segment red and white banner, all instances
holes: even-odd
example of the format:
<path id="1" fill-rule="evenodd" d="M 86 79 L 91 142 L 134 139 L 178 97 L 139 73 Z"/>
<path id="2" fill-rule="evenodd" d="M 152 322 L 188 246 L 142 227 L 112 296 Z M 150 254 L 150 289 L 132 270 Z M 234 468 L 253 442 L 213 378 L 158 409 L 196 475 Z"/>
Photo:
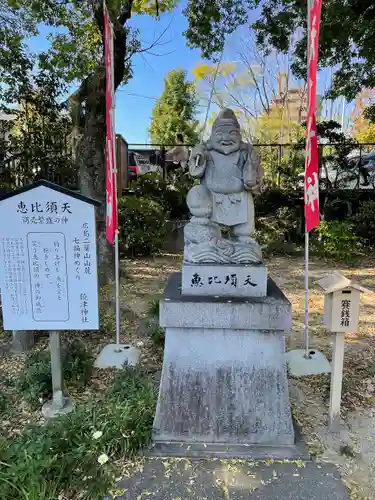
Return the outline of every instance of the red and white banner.
<path id="1" fill-rule="evenodd" d="M 108 12 L 104 4 L 104 27 L 105 61 L 106 83 L 106 176 L 106 238 L 112 244 L 114 244 L 117 227 L 117 207 L 116 184 L 115 129 L 114 126 L 114 110 L 115 106 L 114 87 L 113 42 L 113 30 L 109 18 Z"/>
<path id="2" fill-rule="evenodd" d="M 318 147 L 316 123 L 315 113 L 316 105 L 317 71 L 320 24 L 322 0 L 309 0 L 308 4 L 309 6 L 309 34 L 308 38 L 309 42 L 308 53 L 308 106 L 306 136 L 305 184 L 305 215 L 306 231 L 309 232 L 318 225 L 320 221 L 319 202 L 319 182 Z"/>

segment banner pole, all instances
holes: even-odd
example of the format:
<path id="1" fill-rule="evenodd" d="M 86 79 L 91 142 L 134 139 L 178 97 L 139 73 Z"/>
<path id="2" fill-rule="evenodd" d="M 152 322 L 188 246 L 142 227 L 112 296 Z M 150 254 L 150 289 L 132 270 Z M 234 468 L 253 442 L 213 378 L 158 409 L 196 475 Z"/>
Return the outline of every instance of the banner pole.
<path id="1" fill-rule="evenodd" d="M 116 347 L 117 351 L 121 351 L 120 344 L 120 294 L 119 257 L 119 242 L 118 231 L 116 228 L 115 237 L 115 273 L 116 293 L 115 297 L 116 305 Z"/>
<path id="2" fill-rule="evenodd" d="M 309 350 L 309 324 L 308 320 L 309 316 L 309 279 L 308 281 L 309 273 L 309 233 L 305 227 L 305 274 L 304 278 L 305 290 L 305 309 L 304 324 L 305 322 L 304 328 L 305 350 L 305 357 L 308 358 L 310 357 Z"/>
<path id="3" fill-rule="evenodd" d="M 114 192 L 116 216 L 115 239 L 114 243 L 115 247 L 115 298 L 116 306 L 115 304 L 116 312 L 116 348 L 117 352 L 121 352 L 120 331 L 120 276 L 119 253 L 119 242 L 118 219 L 118 177 L 117 154 L 117 149 L 115 129 L 115 119 L 116 107 L 115 98 L 114 83 L 112 79 L 113 84 L 112 119 L 113 126 L 112 129 L 113 138 L 112 136 L 114 156 Z M 111 62 L 111 68 L 112 78 L 114 78 L 114 60 L 112 56 Z M 114 54 L 114 47 L 113 34 L 111 40 L 111 51 L 113 57 Z"/>
<path id="4" fill-rule="evenodd" d="M 306 360 L 310 357 L 309 352 L 309 279 L 308 281 L 309 273 L 309 232 L 307 231 L 306 220 L 305 222 L 305 268 L 304 284 L 305 286 L 305 303 L 304 326 L 305 355 Z M 307 110 L 309 110 L 309 71 L 310 49 L 310 12 L 311 0 L 307 0 Z M 306 166 L 305 168 L 305 192 L 306 190 Z M 306 141 L 310 139 L 306 135 Z M 305 194 L 305 205 L 306 203 L 306 192 Z M 305 214 L 306 217 L 306 211 Z"/>

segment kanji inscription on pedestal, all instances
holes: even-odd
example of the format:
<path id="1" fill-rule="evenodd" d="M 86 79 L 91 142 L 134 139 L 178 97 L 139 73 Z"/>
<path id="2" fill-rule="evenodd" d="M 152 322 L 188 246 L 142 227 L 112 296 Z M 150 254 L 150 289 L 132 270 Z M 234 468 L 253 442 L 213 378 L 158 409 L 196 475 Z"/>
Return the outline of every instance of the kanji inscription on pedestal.
<path id="1" fill-rule="evenodd" d="M 0 200 L 0 287 L 4 326 L 5 330 L 86 330 L 99 328 L 95 208 L 96 202 L 44 181 L 39 182 L 11 193 Z"/>

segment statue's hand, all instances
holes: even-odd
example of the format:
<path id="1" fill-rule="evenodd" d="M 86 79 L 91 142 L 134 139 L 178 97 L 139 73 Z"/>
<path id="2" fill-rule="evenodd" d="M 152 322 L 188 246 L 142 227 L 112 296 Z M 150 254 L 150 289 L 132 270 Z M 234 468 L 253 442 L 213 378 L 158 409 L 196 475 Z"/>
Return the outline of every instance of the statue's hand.
<path id="1" fill-rule="evenodd" d="M 251 191 L 253 193 L 257 193 L 260 189 L 260 183 L 252 182 L 249 182 L 245 183 L 245 188 L 247 191 Z"/>
<path id="2" fill-rule="evenodd" d="M 205 162 L 206 154 L 206 148 L 204 145 L 200 144 L 193 148 L 191 155 L 190 161 L 190 165 L 195 166 L 200 166 Z"/>

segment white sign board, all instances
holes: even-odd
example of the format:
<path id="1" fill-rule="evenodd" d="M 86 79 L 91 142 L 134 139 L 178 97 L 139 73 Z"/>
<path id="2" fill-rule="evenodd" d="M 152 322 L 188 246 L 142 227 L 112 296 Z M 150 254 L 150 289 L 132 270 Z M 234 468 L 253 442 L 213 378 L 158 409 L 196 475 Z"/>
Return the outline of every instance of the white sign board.
<path id="1" fill-rule="evenodd" d="M 4 326 L 4 330 L 91 330 L 99 328 L 97 264 L 95 221 L 95 208 L 92 202 L 69 194 L 64 190 L 49 187 L 47 183 L 42 181 L 29 189 L 20 190 L 0 202 L 0 286 Z"/>

